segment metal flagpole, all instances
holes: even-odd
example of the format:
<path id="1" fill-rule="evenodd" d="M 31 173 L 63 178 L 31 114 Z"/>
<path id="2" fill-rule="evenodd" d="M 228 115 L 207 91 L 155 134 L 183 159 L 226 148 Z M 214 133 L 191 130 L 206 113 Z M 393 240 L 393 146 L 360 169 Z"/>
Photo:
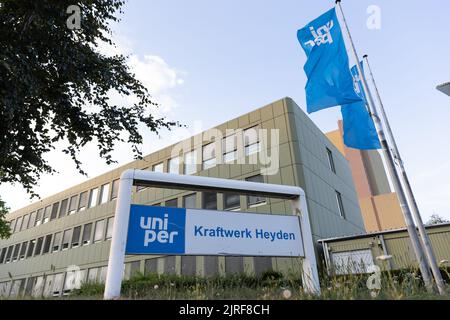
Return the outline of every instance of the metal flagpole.
<path id="1" fill-rule="evenodd" d="M 376 110 L 373 98 L 370 91 L 365 77 L 361 67 L 354 43 L 341 6 L 341 0 L 336 0 L 336 5 L 339 9 L 342 16 L 346 31 L 350 41 L 352 51 L 356 60 L 356 64 L 362 85 L 368 99 L 368 106 L 371 114 L 383 149 L 383 153 L 387 164 L 388 170 L 392 178 L 394 189 L 397 194 L 404 217 L 407 228 L 419 266 L 425 285 L 429 291 L 433 291 L 433 285 L 428 264 L 424 256 L 424 253 L 418 236 L 416 230 L 406 198 L 404 191 L 400 182 L 399 176 L 395 168 L 395 162 L 387 142 L 383 129 L 382 124 Z"/>
<path id="2" fill-rule="evenodd" d="M 413 192 L 402 160 L 387 116 L 385 110 L 384 106 L 369 63 L 368 55 L 364 55 L 363 58 L 365 59 L 377 97 L 382 117 L 386 127 L 389 138 L 392 144 L 394 156 L 397 160 L 398 166 L 401 172 L 401 177 L 406 190 L 406 194 L 408 195 L 409 201 L 412 206 L 412 212 L 419 230 L 420 236 L 424 246 L 425 252 L 440 294 L 445 294 L 445 286 L 431 244 L 429 237 L 424 226 L 416 200 Z"/>

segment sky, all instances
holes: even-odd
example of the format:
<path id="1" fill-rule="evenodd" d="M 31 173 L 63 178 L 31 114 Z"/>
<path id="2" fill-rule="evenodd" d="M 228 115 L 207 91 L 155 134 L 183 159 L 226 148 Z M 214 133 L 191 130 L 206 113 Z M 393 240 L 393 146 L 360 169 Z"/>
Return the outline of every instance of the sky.
<path id="1" fill-rule="evenodd" d="M 130 67 L 161 105 L 157 113 L 172 120 L 178 120 L 188 126 L 171 132 L 163 131 L 158 138 L 141 127 L 145 140 L 142 151 L 146 154 L 286 96 L 293 98 L 302 109 L 306 110 L 304 88 L 307 80 L 302 67 L 307 60 L 296 38 L 297 30 L 334 6 L 334 1 L 280 0 L 189 0 L 129 0 L 124 8 L 121 22 L 113 26 L 116 48 L 101 48 L 105 51 L 128 54 Z M 450 43 L 448 39 L 448 16 L 450 5 L 449 0 L 412 1 L 400 0 L 343 0 L 342 5 L 359 55 L 368 54 L 378 86 L 424 220 L 434 213 L 450 220 L 450 98 L 436 90 L 437 85 L 450 80 Z M 60 173 L 43 176 L 36 190 L 43 198 L 82 182 L 88 178 L 79 174 L 71 160 L 60 152 L 54 151 L 46 157 Z M 94 144 L 83 149 L 80 155 L 90 179 L 133 160 L 132 150 L 126 145 L 118 145 L 113 155 L 119 164 L 108 166 L 99 157 Z M 21 208 L 32 202 L 20 186 L 1 185 L 0 194 L 12 210 Z M 341 116 L 338 107 L 309 115 L 322 132 L 334 131 Z M 372 17 L 373 7 L 380 10 L 380 28 L 368 28 L 367 21 Z"/>

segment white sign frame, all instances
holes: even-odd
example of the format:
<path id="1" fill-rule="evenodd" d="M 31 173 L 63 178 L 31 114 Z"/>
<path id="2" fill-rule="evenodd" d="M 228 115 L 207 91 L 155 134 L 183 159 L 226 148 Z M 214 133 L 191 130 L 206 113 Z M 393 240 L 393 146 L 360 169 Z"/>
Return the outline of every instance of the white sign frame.
<path id="1" fill-rule="evenodd" d="M 252 182 L 236 180 L 153 172 L 134 169 L 128 169 L 122 173 L 120 178 L 113 230 L 105 285 L 104 300 L 120 299 L 121 285 L 122 281 L 130 210 L 132 197 L 132 185 L 137 185 L 170 189 L 182 189 L 194 191 L 204 191 L 229 192 L 247 195 L 272 197 L 291 200 L 293 214 L 299 216 L 301 233 L 303 242 L 302 277 L 305 292 L 320 295 L 320 287 L 314 242 L 311 229 L 305 192 L 302 188 L 294 186 L 287 186 Z"/>

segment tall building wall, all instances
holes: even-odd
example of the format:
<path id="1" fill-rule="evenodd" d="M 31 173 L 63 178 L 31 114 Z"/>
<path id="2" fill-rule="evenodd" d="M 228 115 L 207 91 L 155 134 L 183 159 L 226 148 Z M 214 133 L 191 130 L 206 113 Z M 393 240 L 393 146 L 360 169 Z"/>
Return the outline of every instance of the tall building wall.
<path id="1" fill-rule="evenodd" d="M 383 163 L 381 156 L 377 150 L 359 150 L 346 147 L 343 142 L 343 130 L 342 121 L 338 121 L 338 125 L 339 129 L 326 134 L 330 141 L 338 147 L 348 161 L 351 170 L 357 193 L 366 231 L 371 232 L 393 229 L 404 228 L 405 224 L 402 212 L 396 194 L 391 192 L 388 178 Z"/>
<path id="2" fill-rule="evenodd" d="M 17 229 L 9 239 L 0 241 L 0 292 L 27 293 L 43 291 L 46 295 L 58 295 L 71 289 L 67 281 L 67 268 L 72 265 L 79 269 L 84 281 L 104 281 L 110 246 L 110 235 L 116 200 L 118 180 L 123 171 L 131 168 L 169 172 L 230 179 L 258 181 L 268 183 L 301 186 L 306 192 L 313 235 L 315 239 L 365 232 L 350 168 L 345 158 L 292 100 L 285 98 L 220 125 L 214 128 L 125 165 L 7 215 L 14 228 L 18 221 L 28 220 L 28 226 Z M 236 257 L 126 256 L 125 273 L 126 279 L 138 271 L 206 276 L 238 272 L 259 273 L 271 269 L 287 272 L 299 272 L 300 263 L 298 259 L 269 257 Z M 161 189 L 133 187 L 133 203 L 152 205 L 171 206 L 279 214 L 292 214 L 291 202 L 278 199 L 263 199 L 252 197 Z M 233 164 L 212 164 L 208 150 L 211 141 L 219 141 L 215 148 L 217 157 L 237 158 Z M 223 146 L 222 141 L 228 131 L 242 129 L 234 132 L 237 143 L 233 148 Z M 252 128 L 267 129 L 267 143 L 261 136 L 255 141 L 247 133 Z M 29 219 L 32 213 L 43 217 L 40 224 L 30 224 Z M 186 155 L 199 159 L 195 165 L 184 164 Z M 276 129 L 279 134 L 279 144 L 272 140 L 270 129 Z M 274 155 L 279 155 L 279 163 L 274 166 L 275 170 L 268 170 L 275 161 Z M 179 162 L 173 161 L 175 155 L 174 150 L 180 151 Z M 330 153 L 334 168 L 330 167 Z M 96 193 L 98 201 L 91 201 Z M 339 206 L 337 195 L 342 199 Z"/>

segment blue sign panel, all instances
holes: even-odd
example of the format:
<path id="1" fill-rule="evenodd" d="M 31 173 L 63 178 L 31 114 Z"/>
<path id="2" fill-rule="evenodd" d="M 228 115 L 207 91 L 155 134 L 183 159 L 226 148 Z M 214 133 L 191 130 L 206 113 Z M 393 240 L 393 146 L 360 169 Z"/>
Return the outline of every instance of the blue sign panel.
<path id="1" fill-rule="evenodd" d="M 184 254 L 185 250 L 185 233 L 186 209 L 163 207 L 157 207 L 138 205 L 131 205 L 130 216 L 126 249 L 126 254 Z"/>

